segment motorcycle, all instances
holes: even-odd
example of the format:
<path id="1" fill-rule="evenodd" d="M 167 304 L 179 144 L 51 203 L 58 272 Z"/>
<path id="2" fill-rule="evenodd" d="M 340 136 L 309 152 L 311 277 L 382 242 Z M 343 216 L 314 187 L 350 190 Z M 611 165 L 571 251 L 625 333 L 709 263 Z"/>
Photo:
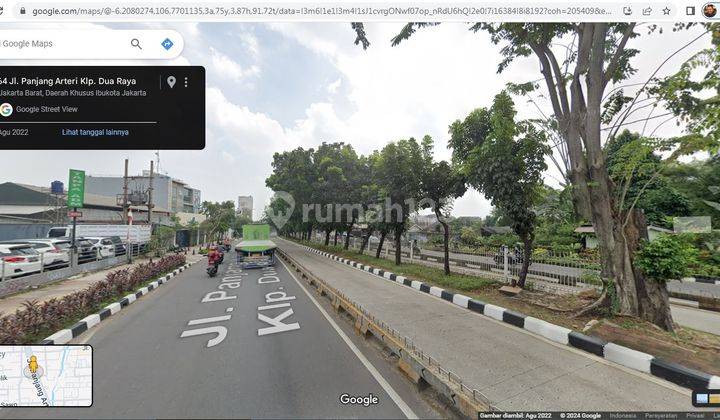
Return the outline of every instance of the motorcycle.
<path id="1" fill-rule="evenodd" d="M 214 277 L 217 275 L 218 269 L 218 263 L 211 263 L 213 264 L 209 264 L 206 271 L 209 276 L 210 277 Z"/>
<path id="2" fill-rule="evenodd" d="M 215 254 L 208 254 L 208 266 L 206 270 L 208 275 L 211 277 L 213 277 L 217 274 L 219 266 L 223 262 L 224 254 L 218 250 Z"/>

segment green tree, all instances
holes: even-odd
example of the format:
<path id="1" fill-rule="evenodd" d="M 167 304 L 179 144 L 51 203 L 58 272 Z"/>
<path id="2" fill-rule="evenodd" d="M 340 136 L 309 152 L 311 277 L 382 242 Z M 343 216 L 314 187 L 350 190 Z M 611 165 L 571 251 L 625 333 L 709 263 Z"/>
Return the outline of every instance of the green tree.
<path id="1" fill-rule="evenodd" d="M 358 156 L 351 145 L 339 142 L 337 143 L 322 143 L 313 156 L 317 178 L 315 182 L 315 193 L 326 212 L 322 225 L 326 234 L 326 246 L 329 242 L 330 231 L 335 231 L 335 245 L 339 231 L 347 232 L 345 247 L 349 246 L 350 233 L 363 209 L 360 203 L 363 191 L 363 161 Z"/>
<path id="2" fill-rule="evenodd" d="M 490 212 L 483 220 L 483 224 L 486 226 L 508 226 L 511 222 L 508 217 L 501 208 L 497 207 L 492 207 Z"/>
<path id="3" fill-rule="evenodd" d="M 685 239 L 674 235 L 663 235 L 651 242 L 644 241 L 634 263 L 651 279 L 658 282 L 665 282 L 669 280 L 679 279 L 688 274 L 688 267 L 695 262 L 698 256 L 698 252 L 696 248 Z"/>
<path id="4" fill-rule="evenodd" d="M 450 275 L 449 241 L 450 239 L 450 228 L 448 220 L 452 209 L 453 200 L 462 196 L 467 190 L 463 176 L 458 170 L 445 161 L 433 162 L 423 171 L 423 175 L 421 179 L 421 193 L 443 228 L 444 266 L 444 271 L 446 275 Z"/>
<path id="5" fill-rule="evenodd" d="M 670 162 L 655 153 L 661 146 L 651 139 L 642 138 L 639 134 L 625 130 L 617 136 L 612 138 L 605 146 L 608 168 L 611 178 L 616 186 L 615 191 L 616 199 L 626 211 L 635 207 L 643 210 L 648 223 L 668 228 L 672 227 L 672 217 L 690 216 L 689 200 L 677 189 L 668 184 L 663 174 L 664 170 Z"/>
<path id="6" fill-rule="evenodd" d="M 498 67 L 498 72 L 503 72 L 518 58 L 535 56 L 540 64 L 541 82 L 545 87 L 560 138 L 566 146 L 574 208 L 581 218 L 592 220 L 598 239 L 602 263 L 601 277 L 604 284 L 615 283 L 619 310 L 623 315 L 638 316 L 668 330 L 673 330 L 673 325 L 668 300 L 663 297 L 662 285 L 656 282 L 646 284 L 641 272 L 633 268 L 633 256 L 639 246 L 639 236 L 644 229 L 642 218 L 634 211 L 627 211 L 614 200 L 614 188 L 608 172 L 603 147 L 602 124 L 615 119 L 611 132 L 611 137 L 624 125 L 637 107 L 639 95 L 648 91 L 649 80 L 633 97 L 626 97 L 621 90 L 606 92 L 609 84 L 617 86 L 637 71 L 631 63 L 638 50 L 628 47 L 629 41 L 638 36 L 636 23 L 584 23 L 474 23 L 469 30 L 488 33 L 493 44 L 502 44 L 501 53 L 503 58 Z M 707 133 L 720 118 L 709 112 L 710 118 L 693 117 L 697 128 L 691 127 L 690 133 L 714 138 Z M 425 23 L 411 23 L 406 25 L 392 41 L 395 46 L 412 36 L 418 27 L 432 25 Z M 539 82 L 512 84 L 514 92 L 528 94 L 540 86 Z M 363 26 L 356 23 L 352 26 L 357 35 L 356 44 L 369 45 Z M 717 71 L 703 89 L 718 87 Z M 692 112 L 692 107 L 679 107 L 675 114 L 682 115 Z M 690 95 L 697 95 L 701 89 L 695 86 L 686 85 Z M 561 44 L 565 59 L 558 59 L 554 49 Z M 591 306 L 597 306 L 606 301 L 607 294 L 603 293 L 602 299 Z M 678 78 L 682 81 L 689 80 L 690 71 Z M 706 34 L 702 34 L 682 48 L 686 48 Z M 715 30 L 710 25 L 706 25 L 706 33 Z M 713 39 L 715 48 L 718 43 L 716 35 Z M 688 97 L 681 96 L 679 102 Z"/>
<path id="7" fill-rule="evenodd" d="M 652 79 L 648 92 L 657 97 L 671 114 L 685 124 L 687 132 L 702 136 L 706 136 L 715 141 L 712 150 L 717 154 L 720 150 L 718 146 L 720 139 L 720 22 L 703 24 L 707 34 L 711 34 L 710 46 L 697 52 L 682 64 L 677 72 L 665 77 Z M 696 24 L 678 24 L 680 28 L 693 26 Z"/>
<path id="8" fill-rule="evenodd" d="M 537 216 L 537 225 L 536 244 L 549 246 L 555 249 L 562 249 L 567 250 L 575 248 L 576 240 L 574 231 L 577 227 L 575 219 L 574 211 L 570 197 L 570 187 L 567 186 L 560 190 L 545 185 L 539 192 L 539 196 L 535 209 Z"/>
<path id="9" fill-rule="evenodd" d="M 501 209 L 511 220 L 513 229 L 523 242 L 524 250 L 524 259 L 517 283 L 520 288 L 524 287 L 532 253 L 532 248 L 535 235 L 535 222 L 536 216 L 534 210 L 539 191 L 542 186 L 542 174 L 547 168 L 545 157 L 549 152 L 544 134 L 527 121 L 515 121 L 516 112 L 512 99 L 505 91 L 496 96 L 491 108 L 474 110 L 464 121 L 455 121 L 450 128 L 451 137 L 450 146 L 453 150 L 453 158 L 470 184 L 490 199 L 493 205 Z"/>
<path id="10" fill-rule="evenodd" d="M 313 160 L 315 152 L 313 149 L 296 148 L 292 150 L 274 154 L 272 164 L 273 172 L 266 180 L 266 186 L 276 192 L 286 192 L 294 199 L 295 208 L 286 224 L 282 226 L 275 226 L 271 218 L 267 217 L 267 211 L 272 211 L 279 214 L 289 210 L 288 203 L 276 198 L 265 212 L 265 219 L 273 224 L 278 233 L 303 232 L 303 236 L 310 237 L 314 224 L 314 207 L 309 207 L 308 222 L 303 221 L 303 211 L 296 211 L 317 202 L 315 183 L 317 179 L 316 167 Z"/>
<path id="11" fill-rule="evenodd" d="M 233 201 L 213 202 L 206 201 L 202 203 L 201 212 L 206 216 L 206 220 L 201 223 L 201 227 L 209 234 L 212 240 L 218 240 L 232 227 L 235 217 L 235 205 Z"/>
<path id="12" fill-rule="evenodd" d="M 411 213 L 416 210 L 413 204 L 417 202 L 421 194 L 422 173 L 421 169 L 431 164 L 432 160 L 431 150 L 433 141 L 427 136 L 420 144 L 413 138 L 400 140 L 388 144 L 382 149 L 374 162 L 374 171 L 381 197 L 387 199 L 388 207 L 384 208 L 384 215 L 385 223 L 389 223 L 392 227 L 395 241 L 395 264 L 401 264 L 401 238 L 406 226 L 407 221 Z"/>
<path id="13" fill-rule="evenodd" d="M 720 229 L 720 156 L 716 156 L 710 159 L 685 163 L 676 162 L 668 166 L 664 173 L 667 183 L 675 189 L 680 190 L 689 199 L 690 215 L 695 216 L 710 216 L 713 228 Z"/>

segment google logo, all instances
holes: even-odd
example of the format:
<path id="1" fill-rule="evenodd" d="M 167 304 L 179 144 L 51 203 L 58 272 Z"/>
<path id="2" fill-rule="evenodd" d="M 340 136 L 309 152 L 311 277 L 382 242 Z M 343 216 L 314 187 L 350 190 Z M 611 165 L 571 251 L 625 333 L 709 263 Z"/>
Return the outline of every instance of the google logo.
<path id="1" fill-rule="evenodd" d="M 0 107 L 0 114 L 4 117 L 9 117 L 13 112 L 13 108 L 11 104 L 7 103 L 3 103 Z"/>

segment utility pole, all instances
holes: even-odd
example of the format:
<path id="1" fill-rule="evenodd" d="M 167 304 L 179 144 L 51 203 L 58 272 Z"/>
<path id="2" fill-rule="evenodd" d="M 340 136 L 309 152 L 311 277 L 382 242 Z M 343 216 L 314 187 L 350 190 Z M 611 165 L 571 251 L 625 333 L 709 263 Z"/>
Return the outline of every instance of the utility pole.
<path id="1" fill-rule="evenodd" d="M 122 219 L 124 223 L 127 223 L 128 217 L 129 206 L 128 205 L 128 171 L 129 159 L 125 159 L 124 166 L 124 171 L 123 202 L 123 210 Z"/>
<path id="2" fill-rule="evenodd" d="M 153 203 L 153 193 L 154 165 L 154 161 L 150 160 L 150 174 L 149 178 L 148 197 L 148 223 L 152 228 L 152 210 L 154 206 Z"/>

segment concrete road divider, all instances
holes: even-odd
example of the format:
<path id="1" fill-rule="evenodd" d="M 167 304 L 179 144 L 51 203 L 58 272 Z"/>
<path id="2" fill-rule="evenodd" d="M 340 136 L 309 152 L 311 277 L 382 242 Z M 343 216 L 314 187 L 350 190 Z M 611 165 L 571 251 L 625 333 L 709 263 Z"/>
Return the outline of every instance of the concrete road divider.
<path id="1" fill-rule="evenodd" d="M 600 338 L 588 336 L 584 334 L 573 331 L 571 331 L 568 336 L 570 345 L 577 348 L 596 355 L 604 358 L 604 347 L 606 342 Z"/>
<path id="2" fill-rule="evenodd" d="M 524 325 L 525 329 L 541 336 L 555 342 L 565 345 L 569 345 L 569 335 L 571 331 L 570 329 L 563 327 L 532 317 L 526 317 Z"/>
<path id="3" fill-rule="evenodd" d="M 606 359 L 627 367 L 641 371 L 646 373 L 650 373 L 650 368 L 653 357 L 654 356 L 612 343 L 608 343 L 603 347 L 604 355 Z"/>
<path id="4" fill-rule="evenodd" d="M 459 294 L 455 294 L 453 297 L 453 301 L 452 301 L 454 304 L 464 308 L 468 308 L 468 304 L 470 300 L 470 298 L 464 295 Z"/>
<path id="5" fill-rule="evenodd" d="M 590 336 L 529 316 L 445 290 L 419 281 L 406 278 L 384 270 L 338 257 L 332 254 L 302 245 L 305 250 L 315 253 L 377 275 L 385 279 L 392 279 L 395 275 L 395 282 L 424 293 L 438 297 L 453 304 L 513 326 L 523 329 L 555 342 L 582 350 L 623 366 L 658 377 L 691 389 L 720 389 L 720 377 L 707 374 L 678 364 L 665 361 L 648 354 L 605 341 L 599 338 Z M 396 281 L 401 277 L 403 281 Z"/>
<path id="6" fill-rule="evenodd" d="M 709 389 L 712 376 L 707 374 L 675 363 L 653 358 L 651 362 L 650 370 L 653 375 L 686 387 L 692 389 Z"/>

